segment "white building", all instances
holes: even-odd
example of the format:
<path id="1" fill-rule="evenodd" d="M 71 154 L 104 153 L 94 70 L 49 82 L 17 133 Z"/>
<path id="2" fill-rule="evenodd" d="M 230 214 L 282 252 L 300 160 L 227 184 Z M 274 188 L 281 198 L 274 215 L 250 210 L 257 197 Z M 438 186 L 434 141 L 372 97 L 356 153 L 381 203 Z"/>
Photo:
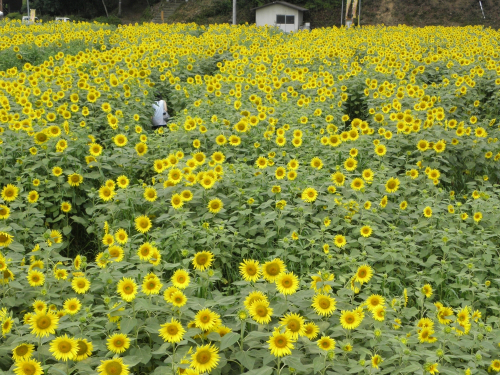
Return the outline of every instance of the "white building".
<path id="1" fill-rule="evenodd" d="M 283 1 L 274 1 L 265 5 L 252 9 L 256 11 L 256 26 L 275 26 L 281 28 L 284 32 L 297 31 L 303 27 L 303 13 L 308 9 Z"/>

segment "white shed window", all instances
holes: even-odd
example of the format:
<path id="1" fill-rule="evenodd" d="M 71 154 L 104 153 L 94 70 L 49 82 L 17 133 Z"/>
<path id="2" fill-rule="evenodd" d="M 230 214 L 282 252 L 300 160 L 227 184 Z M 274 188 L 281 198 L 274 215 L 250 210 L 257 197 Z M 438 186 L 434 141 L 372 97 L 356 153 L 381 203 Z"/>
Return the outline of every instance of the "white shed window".
<path id="1" fill-rule="evenodd" d="M 294 24 L 295 22 L 295 16 L 293 15 L 276 15 L 276 24 Z"/>

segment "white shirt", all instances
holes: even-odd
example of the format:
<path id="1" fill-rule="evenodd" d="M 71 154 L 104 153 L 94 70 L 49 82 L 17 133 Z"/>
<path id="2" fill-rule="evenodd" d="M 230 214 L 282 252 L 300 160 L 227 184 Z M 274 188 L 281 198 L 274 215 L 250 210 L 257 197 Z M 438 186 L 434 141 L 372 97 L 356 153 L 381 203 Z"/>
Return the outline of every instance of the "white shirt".
<path id="1" fill-rule="evenodd" d="M 159 100 L 152 105 L 152 107 L 155 111 L 155 112 L 152 118 L 152 122 L 153 126 L 164 126 L 166 125 L 166 121 L 165 121 L 169 116 L 166 110 L 165 111 L 166 104 L 164 100 Z"/>

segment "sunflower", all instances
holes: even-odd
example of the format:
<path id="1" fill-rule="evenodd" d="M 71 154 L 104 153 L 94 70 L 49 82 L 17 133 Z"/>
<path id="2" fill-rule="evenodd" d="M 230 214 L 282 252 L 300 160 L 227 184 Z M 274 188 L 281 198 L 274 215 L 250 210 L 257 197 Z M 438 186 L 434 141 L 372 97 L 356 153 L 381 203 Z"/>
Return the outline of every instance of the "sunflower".
<path id="1" fill-rule="evenodd" d="M 278 258 L 276 258 L 271 261 L 269 261 L 263 264 L 262 268 L 262 272 L 264 279 L 272 283 L 275 282 L 276 278 L 282 273 L 286 270 L 286 266 L 282 260 Z"/>
<path id="2" fill-rule="evenodd" d="M 359 314 L 358 314 L 355 309 L 354 311 L 341 311 L 340 322 L 343 328 L 351 330 L 357 328 L 360 324 L 362 320 Z"/>
<path id="3" fill-rule="evenodd" d="M 191 357 L 191 367 L 200 373 L 210 373 L 217 365 L 219 361 L 220 357 L 218 354 L 218 349 L 210 344 L 202 346 L 199 346 Z"/>
<path id="4" fill-rule="evenodd" d="M 11 317 L 7 317 L 3 319 L 2 326 L 1 325 L 2 336 L 5 337 L 11 330 L 13 326 L 14 322 L 14 321 Z"/>
<path id="5" fill-rule="evenodd" d="M 139 257 L 139 259 L 143 261 L 147 261 L 152 257 L 152 253 L 154 248 L 149 242 L 144 242 L 139 248 L 137 252 L 137 254 Z"/>
<path id="6" fill-rule="evenodd" d="M 31 333 L 36 335 L 38 337 L 43 337 L 48 336 L 55 333 L 55 329 L 58 327 L 59 319 L 57 315 L 51 312 L 46 313 L 44 312 L 38 312 L 32 316 L 29 322 L 32 330 Z"/>
<path id="7" fill-rule="evenodd" d="M 117 184 L 119 188 L 124 189 L 129 185 L 129 180 L 126 176 L 122 175 L 117 178 Z"/>
<path id="8" fill-rule="evenodd" d="M 432 208 L 428 206 L 424 208 L 423 213 L 426 218 L 428 218 L 432 217 Z"/>
<path id="9" fill-rule="evenodd" d="M 399 188 L 400 182 L 398 178 L 390 178 L 385 185 L 386 190 L 388 193 L 392 193 L 396 192 Z"/>
<path id="10" fill-rule="evenodd" d="M 1 196 L 4 201 L 9 202 L 14 201 L 17 197 L 19 193 L 19 189 L 16 185 L 8 184 L 2 189 Z"/>
<path id="11" fill-rule="evenodd" d="M 360 229 L 360 233 L 364 238 L 370 237 L 373 231 L 371 227 L 369 226 L 364 226 Z"/>
<path id="12" fill-rule="evenodd" d="M 99 375 L 129 375 L 128 365 L 123 364 L 123 358 L 115 358 L 117 359 L 104 360 L 106 361 L 101 360 L 101 363 L 97 370 L 99 373 Z"/>
<path id="13" fill-rule="evenodd" d="M 13 241 L 13 236 L 5 232 L 0 232 L 0 247 L 6 247 L 10 245 Z M 33 284 L 32 286 L 34 286 Z"/>
<path id="14" fill-rule="evenodd" d="M 357 269 L 355 277 L 355 281 L 360 283 L 361 284 L 366 283 L 370 280 L 373 275 L 373 271 L 371 267 L 367 265 L 362 265 Z"/>
<path id="15" fill-rule="evenodd" d="M 207 207 L 211 213 L 215 214 L 219 212 L 220 212 L 223 207 L 223 204 L 221 200 L 217 198 L 218 199 L 214 199 L 210 200 L 207 206 Z"/>
<path id="16" fill-rule="evenodd" d="M 152 278 L 145 277 L 142 286 L 142 290 L 144 294 L 149 295 L 158 295 L 163 285 L 160 280 L 155 274 L 154 276 L 156 277 L 150 277 Z"/>
<path id="17" fill-rule="evenodd" d="M 301 196 L 302 200 L 308 203 L 311 203 L 315 201 L 318 195 L 317 191 L 313 188 L 312 187 L 308 187 L 303 191 Z"/>
<path id="18" fill-rule="evenodd" d="M 105 185 L 103 185 L 99 190 L 99 197 L 105 202 L 112 200 L 115 195 L 116 194 L 114 190 Z"/>
<path id="19" fill-rule="evenodd" d="M 490 366 L 494 371 L 499 372 L 500 372 L 500 360 L 498 359 L 496 359 L 491 362 Z"/>
<path id="20" fill-rule="evenodd" d="M 41 366 L 41 363 L 34 359 L 23 359 L 21 360 L 16 362 L 16 366 L 14 370 L 15 374 L 18 375 L 43 375 L 44 373 Z"/>
<path id="21" fill-rule="evenodd" d="M 74 173 L 68 176 L 68 183 L 70 186 L 77 187 L 83 182 L 83 178 L 80 174 Z"/>
<path id="22" fill-rule="evenodd" d="M 354 171 L 356 168 L 358 163 L 356 159 L 352 158 L 348 158 L 344 163 L 344 168 L 348 171 Z"/>
<path id="23" fill-rule="evenodd" d="M 476 212 L 475 214 L 474 212 L 473 218 L 476 223 L 479 223 L 479 220 L 480 222 L 483 216 L 481 212 Z"/>
<path id="24" fill-rule="evenodd" d="M 260 266 L 258 261 L 245 259 L 240 265 L 239 270 L 240 268 L 240 274 L 243 278 L 245 281 L 252 282 L 256 282 L 260 277 L 262 273 Z"/>
<path id="25" fill-rule="evenodd" d="M 92 343 L 87 341 L 86 339 L 76 339 L 77 343 L 77 350 L 76 357 L 72 360 L 77 361 L 81 361 L 91 356 L 92 355 L 93 347 Z"/>
<path id="26" fill-rule="evenodd" d="M 156 189 L 152 187 L 148 187 L 144 190 L 144 194 L 143 195 L 146 200 L 150 202 L 154 202 L 157 198 L 158 197 Z"/>
<path id="27" fill-rule="evenodd" d="M 74 291 L 79 294 L 83 294 L 87 292 L 90 288 L 91 284 L 89 280 L 83 276 L 79 277 L 76 277 L 72 280 L 72 284 L 71 284 Z"/>
<path id="28" fill-rule="evenodd" d="M 304 336 L 311 340 L 314 340 L 317 336 L 319 332 L 320 331 L 318 326 L 313 322 L 310 322 L 304 325 Z"/>
<path id="29" fill-rule="evenodd" d="M 355 178 L 351 183 L 351 188 L 354 190 L 358 191 L 364 188 L 364 182 L 362 178 Z"/>
<path id="30" fill-rule="evenodd" d="M 436 332 L 430 327 L 423 327 L 418 333 L 419 341 L 422 343 L 426 342 L 430 342 L 434 341 L 432 335 Z"/>
<path id="31" fill-rule="evenodd" d="M 102 240 L 102 243 L 107 246 L 110 246 L 114 244 L 114 239 L 113 235 L 109 234 L 105 234 Z"/>
<path id="32" fill-rule="evenodd" d="M 175 307 L 179 307 L 179 308 L 185 305 L 187 301 L 187 298 L 182 291 L 177 290 L 172 294 L 170 298 L 172 300 L 170 301 Z"/>
<path id="33" fill-rule="evenodd" d="M 118 246 L 114 245 L 116 246 L 111 246 L 108 248 L 108 252 L 111 260 L 115 262 L 120 262 L 124 257 L 124 251 L 122 247 Z"/>
<path id="34" fill-rule="evenodd" d="M 377 355 L 372 356 L 371 361 L 372 367 L 378 369 L 380 364 L 384 361 L 383 360 L 381 356 L 377 354 Z"/>
<path id="35" fill-rule="evenodd" d="M 103 149 L 102 146 L 96 143 L 93 143 L 89 145 L 89 153 L 93 156 L 100 156 L 102 152 Z"/>
<path id="36" fill-rule="evenodd" d="M 43 285 L 45 281 L 45 277 L 43 273 L 39 271 L 35 270 L 33 270 L 28 272 L 27 278 L 29 282 L 30 286 L 41 286 Z M 2 234 L 0 231 L 0 239 L 1 241 L 1 236 Z"/>
<path id="37" fill-rule="evenodd" d="M 126 136 L 122 134 L 119 134 L 115 136 L 113 140 L 116 146 L 117 145 L 119 147 L 124 147 L 128 142 L 128 140 Z"/>
<path id="38" fill-rule="evenodd" d="M 380 145 L 376 146 L 374 152 L 379 156 L 384 156 L 386 154 L 387 150 L 385 146 L 386 145 L 378 144 Z"/>
<path id="39" fill-rule="evenodd" d="M 315 157 L 311 160 L 310 164 L 312 168 L 319 170 L 323 167 L 323 163 L 321 159 L 317 157 Z"/>
<path id="40" fill-rule="evenodd" d="M 259 301 L 267 301 L 267 297 L 266 296 L 263 292 L 259 291 L 252 291 L 254 292 L 250 292 L 248 296 L 245 299 L 244 304 L 247 309 L 251 309 L 250 308 L 254 302 Z"/>
<path id="41" fill-rule="evenodd" d="M 345 236 L 338 234 L 340 235 L 336 235 L 334 239 L 334 243 L 336 247 L 341 248 L 346 245 L 346 240 Z"/>
<path id="42" fill-rule="evenodd" d="M 119 293 L 122 299 L 128 302 L 130 302 L 135 299 L 137 292 L 137 285 L 133 279 L 131 278 L 123 278 L 118 282 L 117 287 L 117 293 Z"/>
<path id="43" fill-rule="evenodd" d="M 186 332 L 178 320 L 172 318 L 170 322 L 165 323 L 161 325 L 161 329 L 159 329 L 159 333 L 161 338 L 166 342 L 175 343 L 182 341 L 184 333 Z"/>
<path id="44" fill-rule="evenodd" d="M 147 153 L 148 149 L 148 147 L 146 143 L 143 143 L 141 142 L 136 144 L 135 149 L 138 155 L 141 156 L 145 155 Z"/>
<path id="45" fill-rule="evenodd" d="M 382 296 L 375 294 L 373 294 L 366 299 L 365 303 L 369 311 L 374 311 L 372 310 L 379 306 L 383 306 L 385 304 L 385 300 Z"/>
<path id="46" fill-rule="evenodd" d="M 116 241 L 120 244 L 126 244 L 128 240 L 128 235 L 126 231 L 123 229 L 121 228 L 115 232 L 115 237 Z"/>
<path id="47" fill-rule="evenodd" d="M 317 342 L 318 347 L 322 350 L 327 351 L 334 350 L 335 348 L 335 344 L 336 344 L 335 340 L 331 338 L 328 336 L 322 336 Z"/>
<path id="48" fill-rule="evenodd" d="M 68 299 L 64 302 L 63 307 L 66 313 L 70 315 L 73 315 L 79 312 L 81 308 L 81 302 L 76 298 L 70 298 L 72 299 Z"/>
<path id="49" fill-rule="evenodd" d="M 34 140 L 36 144 L 41 145 L 46 142 L 49 138 L 49 137 L 45 132 L 41 131 L 34 134 Z"/>
<path id="50" fill-rule="evenodd" d="M 70 212 L 72 207 L 71 203 L 67 202 L 66 203 L 65 201 L 61 203 L 61 209 L 64 213 L 68 213 Z"/>
<path id="51" fill-rule="evenodd" d="M 292 334 L 288 331 L 281 333 L 279 329 L 275 329 L 272 335 L 267 342 L 269 344 L 269 348 L 272 354 L 276 357 L 280 357 L 290 355 L 291 351 L 294 347 L 293 342 L 296 341 L 292 339 Z"/>
<path id="52" fill-rule="evenodd" d="M 32 354 L 34 350 L 34 345 L 25 343 L 24 343 L 15 347 L 12 351 L 12 355 L 13 359 L 17 362 L 31 358 Z"/>
<path id="53" fill-rule="evenodd" d="M 180 193 L 181 198 L 184 202 L 188 202 L 192 200 L 193 198 L 193 193 L 189 190 L 185 190 Z"/>
<path id="54" fill-rule="evenodd" d="M 203 251 L 201 252 L 197 252 L 194 256 L 194 257 L 192 261 L 193 265 L 196 270 L 203 271 L 207 269 L 211 266 L 212 263 L 214 258 L 214 254 L 211 252 L 207 251 Z"/>
<path id="55" fill-rule="evenodd" d="M 345 182 L 345 175 L 340 172 L 335 172 L 335 173 L 331 175 L 331 179 L 336 186 L 343 186 Z"/>
<path id="56" fill-rule="evenodd" d="M 385 319 L 385 310 L 384 306 L 380 305 L 372 309 L 373 318 L 378 321 L 384 321 Z"/>
<path id="57" fill-rule="evenodd" d="M 49 350 L 57 360 L 62 361 L 66 361 L 74 359 L 76 356 L 78 351 L 78 347 L 77 340 L 71 338 L 66 335 L 55 338 L 55 339 L 51 341 Z"/>
<path id="58" fill-rule="evenodd" d="M 336 308 L 336 300 L 328 295 L 322 294 L 318 294 L 314 296 L 312 306 L 318 315 L 324 316 L 328 316 L 332 315 Z"/>
<path id="59" fill-rule="evenodd" d="M 446 325 L 451 323 L 452 321 L 451 319 L 447 319 L 448 316 L 453 316 L 453 310 L 449 307 L 442 307 L 438 310 L 437 315 L 437 317 L 440 324 Z"/>
<path id="60" fill-rule="evenodd" d="M 107 346 L 108 350 L 118 354 L 125 352 L 130 346 L 130 340 L 127 336 L 127 335 L 120 333 L 115 333 L 107 339 Z"/>
<path id="61" fill-rule="evenodd" d="M 297 290 L 299 286 L 299 280 L 297 276 L 292 272 L 282 272 L 276 277 L 275 281 L 278 292 L 284 295 L 290 295 L 294 294 Z"/>
<path id="62" fill-rule="evenodd" d="M 174 273 L 171 278 L 171 280 L 174 286 L 180 289 L 184 289 L 188 286 L 190 282 L 190 278 L 189 274 L 186 270 L 182 269 L 177 269 Z"/>
<path id="63" fill-rule="evenodd" d="M 250 306 L 249 311 L 251 316 L 257 323 L 262 324 L 266 324 L 270 322 L 272 318 L 271 317 L 273 313 L 273 309 L 269 307 L 269 303 L 266 298 L 266 300 L 257 300 L 253 302 Z"/>
<path id="64" fill-rule="evenodd" d="M 298 314 L 294 313 L 290 313 L 285 315 L 280 321 L 280 325 L 285 326 L 286 330 L 290 332 L 292 340 L 297 340 L 299 336 L 305 336 L 305 321 L 303 317 Z"/>
<path id="65" fill-rule="evenodd" d="M 202 329 L 200 330 L 206 331 L 210 330 L 216 327 L 221 324 L 220 316 L 216 313 L 207 308 L 199 311 L 195 316 L 195 321 L 196 327 Z"/>
<path id="66" fill-rule="evenodd" d="M 430 284 L 426 284 L 421 288 L 421 292 L 428 298 L 430 298 L 432 296 L 433 292 L 432 286 Z"/>
<path id="67" fill-rule="evenodd" d="M 7 206 L 3 205 L 0 205 L 0 219 L 8 219 L 10 215 L 10 210 Z"/>
<path id="68" fill-rule="evenodd" d="M 143 215 L 138 217 L 135 220 L 135 226 L 136 230 L 142 233 L 146 233 L 147 232 L 151 229 L 152 225 L 151 221 L 148 216 Z"/>

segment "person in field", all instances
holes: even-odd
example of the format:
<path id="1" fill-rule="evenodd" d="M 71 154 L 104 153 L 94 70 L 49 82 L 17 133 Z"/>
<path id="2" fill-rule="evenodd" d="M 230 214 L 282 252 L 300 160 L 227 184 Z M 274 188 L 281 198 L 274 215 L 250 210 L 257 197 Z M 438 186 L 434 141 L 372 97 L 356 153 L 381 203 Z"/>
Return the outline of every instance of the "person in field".
<path id="1" fill-rule="evenodd" d="M 160 127 L 165 127 L 170 117 L 168 113 L 167 103 L 158 95 L 155 101 L 152 106 L 154 113 L 151 118 L 152 126 L 153 130 L 154 130 Z"/>

